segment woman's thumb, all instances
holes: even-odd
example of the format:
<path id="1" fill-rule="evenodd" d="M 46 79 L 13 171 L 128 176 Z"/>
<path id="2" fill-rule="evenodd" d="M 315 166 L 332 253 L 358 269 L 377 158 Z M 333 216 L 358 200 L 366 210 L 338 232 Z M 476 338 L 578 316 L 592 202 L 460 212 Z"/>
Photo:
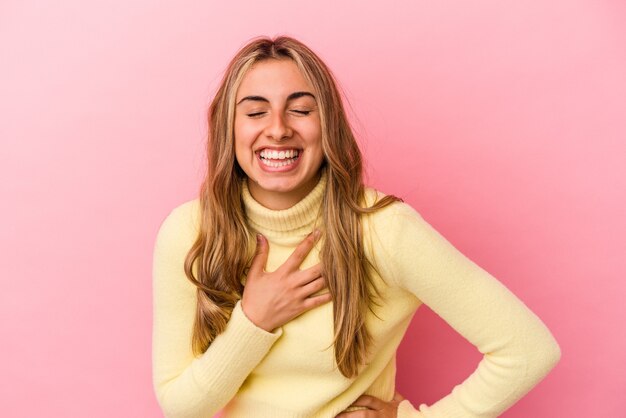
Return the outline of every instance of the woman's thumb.
<path id="1" fill-rule="evenodd" d="M 250 272 L 258 273 L 263 272 L 266 264 L 268 251 L 268 244 L 266 239 L 262 234 L 257 234 L 257 242 L 255 254 L 251 263 Z"/>

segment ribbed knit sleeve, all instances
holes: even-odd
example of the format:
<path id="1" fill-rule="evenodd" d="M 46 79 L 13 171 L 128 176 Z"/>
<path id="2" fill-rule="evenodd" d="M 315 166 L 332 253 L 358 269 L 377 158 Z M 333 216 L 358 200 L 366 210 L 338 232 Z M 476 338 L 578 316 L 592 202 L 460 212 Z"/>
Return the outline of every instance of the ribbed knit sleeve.
<path id="1" fill-rule="evenodd" d="M 430 405 L 422 403 L 417 410 L 408 399 L 401 402 L 398 409 L 398 418 L 483 418 L 496 417 L 511 406 L 542 380 L 560 359 L 560 347 L 546 326 L 529 308 L 499 281 L 460 252 L 428 223 L 411 207 L 404 203 L 394 203 L 374 224 L 380 247 L 376 250 L 377 263 L 387 277 L 419 299 L 473 345 L 484 355 L 474 372 L 453 388 L 449 394 Z"/>
<path id="2" fill-rule="evenodd" d="M 196 230 L 192 221 L 192 206 L 189 202 L 173 210 L 163 222 L 157 235 L 153 258 L 153 327 L 152 344 L 153 384 L 157 399 L 166 417 L 173 418 L 208 418 L 223 408 L 236 393 L 248 375 L 268 352 L 273 344 L 282 334 L 282 327 L 269 333 L 248 320 L 241 307 L 241 301 L 237 302 L 224 332 L 217 336 L 203 355 L 194 358 L 191 348 L 191 340 L 196 308 L 196 287 L 186 278 L 183 268 L 185 257 L 195 238 Z"/>

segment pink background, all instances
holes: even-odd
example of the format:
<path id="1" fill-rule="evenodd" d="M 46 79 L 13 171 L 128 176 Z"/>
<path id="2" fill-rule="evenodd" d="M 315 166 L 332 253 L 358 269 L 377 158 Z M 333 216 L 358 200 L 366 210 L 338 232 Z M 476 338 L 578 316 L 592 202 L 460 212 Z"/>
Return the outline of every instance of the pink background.
<path id="1" fill-rule="evenodd" d="M 0 275 L 2 282 L 0 297 L 0 415 L 7 417 L 161 417 L 151 386 L 151 256 L 157 227 L 172 207 L 195 197 L 204 171 L 205 111 L 222 72 L 233 53 L 254 35 L 290 34 L 306 42 L 329 64 L 345 89 L 368 163 L 370 184 L 404 198 L 459 249 L 497 277 L 543 319 L 562 346 L 562 360 L 549 376 L 505 414 L 509 417 L 621 417 L 626 406 L 625 258 L 626 148 L 626 4 L 619 0 L 497 1 L 402 1 L 383 9 L 380 2 L 198 2 L 110 1 L 104 2 L 3 0 L 0 6 Z M 475 369 L 481 355 L 427 308 L 422 306 L 399 350 L 397 388 L 415 404 L 435 402 Z"/>

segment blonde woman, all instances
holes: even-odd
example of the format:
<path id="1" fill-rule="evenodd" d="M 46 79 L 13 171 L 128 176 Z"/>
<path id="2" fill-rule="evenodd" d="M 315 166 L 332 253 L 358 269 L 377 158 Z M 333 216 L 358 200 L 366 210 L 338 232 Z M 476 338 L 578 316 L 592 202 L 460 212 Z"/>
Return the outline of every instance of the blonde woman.
<path id="1" fill-rule="evenodd" d="M 291 37 L 257 38 L 241 49 L 230 63 L 209 110 L 208 169 L 198 197 L 175 208 L 163 221 L 155 241 L 153 273 L 154 286 L 153 381 L 158 401 L 166 417 L 208 418 L 223 409 L 223 417 L 293 418 L 366 417 L 429 418 L 496 417 L 521 398 L 553 368 L 560 358 L 560 347 L 542 321 L 500 282 L 462 254 L 424 220 L 419 213 L 399 199 L 363 185 L 361 154 L 349 125 L 335 81 L 326 65 L 307 47 Z M 431 405 L 419 404 L 418 408 L 395 391 L 395 352 L 418 306 L 426 304 L 485 355 L 475 371 L 446 396 Z"/>

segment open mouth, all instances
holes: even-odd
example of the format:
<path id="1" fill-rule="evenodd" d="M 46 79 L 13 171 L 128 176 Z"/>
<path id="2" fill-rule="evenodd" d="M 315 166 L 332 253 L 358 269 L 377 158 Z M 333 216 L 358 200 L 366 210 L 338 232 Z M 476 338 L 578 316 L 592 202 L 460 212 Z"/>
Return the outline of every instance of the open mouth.
<path id="1" fill-rule="evenodd" d="M 262 164 L 268 167 L 277 168 L 289 166 L 295 164 L 301 155 L 302 151 L 297 149 L 279 150 L 264 149 L 259 152 L 259 158 Z"/>

